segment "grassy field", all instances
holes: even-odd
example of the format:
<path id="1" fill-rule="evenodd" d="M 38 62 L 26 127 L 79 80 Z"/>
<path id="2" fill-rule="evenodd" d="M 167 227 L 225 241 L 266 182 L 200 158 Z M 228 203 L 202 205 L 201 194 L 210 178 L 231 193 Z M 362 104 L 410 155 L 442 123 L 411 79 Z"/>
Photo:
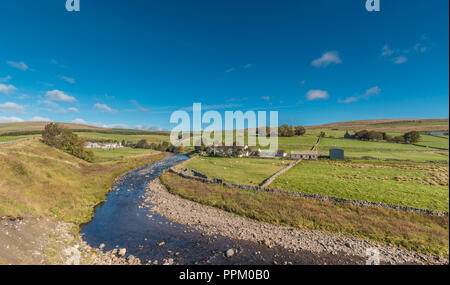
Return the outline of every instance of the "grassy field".
<path id="1" fill-rule="evenodd" d="M 449 211 L 448 170 L 448 165 L 418 164 L 405 164 L 356 160 L 352 161 L 332 162 L 328 161 L 304 161 L 276 179 L 270 186 L 277 188 L 300 192 L 319 194 L 357 200 L 388 203 L 398 205 L 444 211 Z"/>
<path id="2" fill-rule="evenodd" d="M 0 143 L 4 142 L 8 142 L 22 139 L 28 137 L 26 136 L 10 136 L 12 137 L 6 136 L 0 136 Z"/>
<path id="3" fill-rule="evenodd" d="M 203 184 L 199 182 L 185 179 L 170 173 L 165 173 L 161 178 L 162 183 L 166 185 L 171 193 L 206 205 L 213 206 L 243 216 L 260 221 L 300 228 L 304 228 L 344 234 L 376 241 L 428 254 L 434 254 L 449 255 L 449 217 L 430 216 L 371 207 L 359 207 L 343 204 L 333 203 L 304 198 L 298 198 L 280 194 L 246 191 L 210 184 Z"/>
<path id="4" fill-rule="evenodd" d="M 127 157 L 137 156 L 144 155 L 148 155 L 156 153 L 157 151 L 152 150 L 148 149 L 141 149 L 125 148 L 122 148 L 118 149 L 113 149 L 109 150 L 99 149 L 93 149 L 93 150 L 95 157 L 95 162 L 115 161 L 120 160 Z"/>
<path id="5" fill-rule="evenodd" d="M 257 185 L 270 176 L 286 166 L 287 165 L 280 160 L 276 159 L 263 159 L 241 158 L 222 158 L 200 157 L 190 161 L 184 165 L 184 167 L 195 170 L 207 175 L 212 178 L 222 178 L 225 182 L 252 185 Z"/>
<path id="6" fill-rule="evenodd" d="M 367 120 L 355 121 L 339 122 L 327 124 L 311 126 L 305 127 L 309 130 L 322 130 L 326 129 L 337 130 L 363 130 L 363 129 L 380 131 L 402 133 L 410 131 L 441 131 L 449 129 L 449 120 L 448 119 L 389 119 Z"/>
<path id="7" fill-rule="evenodd" d="M 11 216 L 15 217 L 28 215 L 56 217 L 56 219 L 79 224 L 90 220 L 93 214 L 94 206 L 105 199 L 106 194 L 112 185 L 114 180 L 121 174 L 127 171 L 163 158 L 166 154 L 153 154 L 146 156 L 123 158 L 119 160 L 110 157 L 111 162 L 95 163 L 88 163 L 42 143 L 38 140 L 30 140 L 0 147 L 0 216 Z"/>
<path id="8" fill-rule="evenodd" d="M 165 141 L 169 142 L 170 138 L 169 136 L 159 135 L 147 134 L 149 135 L 131 135 L 113 134 L 109 134 L 93 132 L 77 132 L 78 135 L 87 140 L 91 140 L 95 141 L 100 140 L 115 140 L 120 142 L 124 140 L 128 142 L 137 143 L 139 140 L 144 139 L 149 143 L 161 143 Z"/>

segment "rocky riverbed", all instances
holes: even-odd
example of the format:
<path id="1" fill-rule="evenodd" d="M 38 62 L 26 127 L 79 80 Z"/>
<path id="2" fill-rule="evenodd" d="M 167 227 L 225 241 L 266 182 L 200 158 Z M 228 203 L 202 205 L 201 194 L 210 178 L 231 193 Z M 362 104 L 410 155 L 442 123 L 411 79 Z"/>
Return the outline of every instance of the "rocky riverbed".
<path id="1" fill-rule="evenodd" d="M 203 232 L 209 236 L 222 236 L 262 244 L 269 248 L 280 247 L 297 253 L 304 252 L 321 255 L 326 254 L 350 258 L 359 264 L 365 264 L 368 256 L 374 249 L 379 252 L 380 262 L 386 264 L 448 264 L 447 258 L 429 256 L 381 244 L 343 235 L 331 234 L 311 230 L 297 229 L 258 222 L 212 207 L 199 204 L 169 193 L 165 187 L 160 182 L 158 178 L 148 184 L 147 191 L 145 195 L 144 205 L 151 204 L 151 211 L 178 223 L 186 225 Z"/>
<path id="2" fill-rule="evenodd" d="M 118 248 L 113 250 L 107 251 L 97 248 L 93 248 L 83 241 L 78 238 L 74 231 L 77 227 L 73 224 L 64 222 L 56 221 L 49 218 L 38 218 L 34 217 L 16 218 L 14 219 L 5 217 L 0 219 L 0 264 L 11 264 L 40 265 L 49 264 L 72 265 L 136 265 L 141 264 L 141 260 L 131 255 L 126 257 L 125 253 L 127 250 Z"/>

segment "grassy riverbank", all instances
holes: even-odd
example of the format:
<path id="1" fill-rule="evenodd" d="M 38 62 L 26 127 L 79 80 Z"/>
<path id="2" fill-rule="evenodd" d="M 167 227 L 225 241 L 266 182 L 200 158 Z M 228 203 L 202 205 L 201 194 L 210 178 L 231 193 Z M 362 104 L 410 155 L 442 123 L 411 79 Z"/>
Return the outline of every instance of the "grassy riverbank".
<path id="1" fill-rule="evenodd" d="M 161 177 L 161 182 L 168 188 L 171 193 L 207 205 L 212 206 L 259 221 L 299 228 L 311 229 L 343 234 L 380 242 L 428 254 L 449 255 L 449 218 L 402 212 L 393 210 L 378 208 L 357 207 L 345 204 L 326 202 L 303 198 L 298 198 L 286 195 L 238 190 L 232 188 L 209 184 L 205 184 L 195 181 L 184 179 L 174 174 L 166 173 Z"/>
<path id="2" fill-rule="evenodd" d="M 52 217 L 58 220 L 79 224 L 89 221 L 93 215 L 94 206 L 104 200 L 108 191 L 117 177 L 130 170 L 163 158 L 166 154 L 154 152 L 146 155 L 127 157 L 126 154 L 117 152 L 120 158 L 114 157 L 111 151 L 106 159 L 104 156 L 101 163 L 88 163 L 56 149 L 48 146 L 36 139 L 34 140 L 24 141 L 0 147 L 0 203 L 0 216 L 6 216 L 19 217 L 27 215 Z"/>

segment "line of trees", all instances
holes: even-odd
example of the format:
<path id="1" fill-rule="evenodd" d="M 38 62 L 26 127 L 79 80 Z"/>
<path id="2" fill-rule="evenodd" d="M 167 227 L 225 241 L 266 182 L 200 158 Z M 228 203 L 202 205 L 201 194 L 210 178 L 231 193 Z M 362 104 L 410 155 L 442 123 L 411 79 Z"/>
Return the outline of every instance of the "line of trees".
<path id="1" fill-rule="evenodd" d="M 286 124 L 278 127 L 278 136 L 281 137 L 287 137 L 302 136 L 306 133 L 306 129 L 302 126 L 290 126 Z M 271 129 L 270 127 L 266 127 L 266 136 L 270 136 Z"/>
<path id="2" fill-rule="evenodd" d="M 406 143 L 411 144 L 416 143 L 420 140 L 420 136 L 421 137 L 419 132 L 415 131 L 408 132 L 400 136 L 394 136 L 394 137 L 384 132 L 383 132 L 363 130 L 355 133 L 355 138 L 360 140 L 367 141 L 380 141 L 382 140 L 390 142 L 399 143 Z"/>
<path id="3" fill-rule="evenodd" d="M 178 153 L 183 153 L 184 151 L 184 147 L 182 146 L 175 146 L 166 141 L 163 142 L 159 144 L 155 143 L 151 143 L 149 144 L 146 139 L 142 139 L 135 143 L 134 143 L 122 141 L 122 145 L 125 146 L 133 148 L 144 149 L 151 149 L 159 151 L 164 151 Z"/>
<path id="4" fill-rule="evenodd" d="M 42 141 L 46 144 L 64 151 L 81 159 L 85 160 L 89 162 L 93 162 L 94 158 L 94 153 L 90 150 L 86 150 L 84 146 L 85 142 L 83 139 L 69 129 L 62 127 L 55 123 L 48 123 L 42 132 Z"/>

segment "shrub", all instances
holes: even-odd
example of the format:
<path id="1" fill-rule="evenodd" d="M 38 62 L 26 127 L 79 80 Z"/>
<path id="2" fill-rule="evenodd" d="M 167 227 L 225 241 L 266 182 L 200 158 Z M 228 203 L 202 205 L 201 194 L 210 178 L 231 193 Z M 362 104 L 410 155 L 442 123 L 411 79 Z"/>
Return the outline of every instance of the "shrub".
<path id="1" fill-rule="evenodd" d="M 410 131 L 412 132 L 405 133 L 403 136 L 404 139 L 406 143 L 410 143 L 410 144 L 419 142 L 420 137 L 420 133 L 416 131 Z"/>
<path id="2" fill-rule="evenodd" d="M 53 147 L 57 148 L 86 161 L 91 162 L 94 160 L 94 155 L 92 151 L 87 151 L 84 146 L 85 141 L 77 135 L 70 130 L 62 127 L 55 123 L 48 123 L 45 127 L 42 133 L 42 141 L 46 144 Z"/>

